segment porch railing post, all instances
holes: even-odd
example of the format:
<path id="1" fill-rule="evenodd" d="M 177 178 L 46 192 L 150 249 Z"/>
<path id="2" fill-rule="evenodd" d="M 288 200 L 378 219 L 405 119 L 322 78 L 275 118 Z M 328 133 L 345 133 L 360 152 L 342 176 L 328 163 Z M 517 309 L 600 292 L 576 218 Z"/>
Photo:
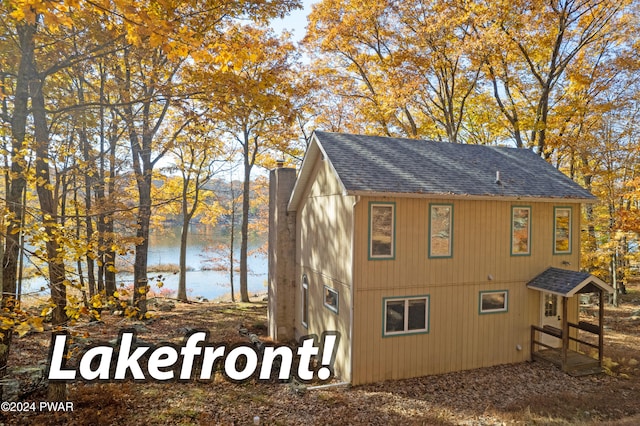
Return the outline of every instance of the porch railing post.
<path id="1" fill-rule="evenodd" d="M 598 356 L 599 366 L 602 367 L 603 356 L 604 336 L 604 290 L 600 290 L 599 295 L 599 321 Z"/>
<path id="2" fill-rule="evenodd" d="M 563 296 L 562 313 L 562 368 L 565 372 L 567 368 L 567 357 L 569 338 L 569 328 L 567 315 L 568 313 L 568 297 Z"/>
<path id="3" fill-rule="evenodd" d="M 530 350 L 530 357 L 532 361 L 533 359 L 533 358 L 535 351 L 535 335 L 536 331 L 534 327 L 532 325 L 531 327 L 531 331 Z"/>

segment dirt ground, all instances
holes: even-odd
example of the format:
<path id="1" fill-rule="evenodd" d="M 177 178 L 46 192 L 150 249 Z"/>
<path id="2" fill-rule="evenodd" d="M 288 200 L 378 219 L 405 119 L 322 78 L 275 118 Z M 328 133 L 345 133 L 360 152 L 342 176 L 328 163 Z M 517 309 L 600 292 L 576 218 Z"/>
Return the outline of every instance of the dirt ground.
<path id="1" fill-rule="evenodd" d="M 468 371 L 353 387 L 337 387 L 304 391 L 302 387 L 277 381 L 233 383 L 218 376 L 213 380 L 161 383 L 127 381 L 123 383 L 68 383 L 68 400 L 73 403 L 73 412 L 47 412 L 40 409 L 20 413 L 3 411 L 0 415 L 1 424 L 100 425 L 272 424 L 293 425 L 334 424 L 371 425 L 401 424 L 456 425 L 548 424 L 553 425 L 584 424 L 635 425 L 640 423 L 640 284 L 629 287 L 618 308 L 607 306 L 605 318 L 605 374 L 572 378 L 544 361 L 500 366 Z M 184 304 L 178 303 L 170 312 L 156 311 L 153 319 L 144 323 L 105 313 L 99 323 L 80 322 L 71 331 L 75 342 L 85 344 L 114 341 L 120 328 L 136 328 L 138 339 L 152 344 L 171 342 L 180 345 L 189 331 L 196 329 L 209 329 L 211 342 L 245 343 L 249 340 L 238 332 L 241 327 L 266 339 L 266 303 L 257 298 L 253 304 L 237 304 L 213 302 Z M 19 398 L 16 403 L 46 401 L 46 383 L 40 379 L 42 367 L 47 363 L 52 333 L 45 332 L 14 339 L 10 356 L 8 378 Z M 586 317 L 593 315 L 593 309 L 585 308 L 582 313 Z"/>

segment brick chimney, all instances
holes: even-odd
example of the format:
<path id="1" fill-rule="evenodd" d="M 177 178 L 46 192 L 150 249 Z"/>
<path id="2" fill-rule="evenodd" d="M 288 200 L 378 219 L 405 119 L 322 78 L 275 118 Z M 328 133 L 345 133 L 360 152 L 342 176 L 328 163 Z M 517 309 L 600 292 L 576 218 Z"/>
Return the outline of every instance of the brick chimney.
<path id="1" fill-rule="evenodd" d="M 269 219 L 268 260 L 268 320 L 269 336 L 276 341 L 287 341 L 296 339 L 294 335 L 296 282 L 295 271 L 295 260 L 296 222 L 295 212 L 287 213 L 287 206 L 296 181 L 296 170 L 292 168 L 283 168 L 283 161 L 277 161 L 277 168 L 270 172 Z"/>

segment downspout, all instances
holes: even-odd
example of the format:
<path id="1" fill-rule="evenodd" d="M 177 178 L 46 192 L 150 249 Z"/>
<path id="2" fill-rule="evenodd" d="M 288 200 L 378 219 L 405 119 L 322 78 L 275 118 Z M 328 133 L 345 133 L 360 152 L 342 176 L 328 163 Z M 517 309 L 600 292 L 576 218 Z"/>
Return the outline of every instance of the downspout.
<path id="1" fill-rule="evenodd" d="M 355 255 L 355 238 L 356 234 L 355 230 L 356 224 L 356 206 L 360 200 L 360 196 L 356 194 L 352 207 L 352 225 L 351 248 L 351 284 L 350 288 L 351 292 L 350 297 L 351 297 L 349 335 L 349 372 L 350 370 L 349 382 L 352 382 L 353 372 L 353 338 L 354 316 L 354 307 L 355 301 L 354 297 Z"/>

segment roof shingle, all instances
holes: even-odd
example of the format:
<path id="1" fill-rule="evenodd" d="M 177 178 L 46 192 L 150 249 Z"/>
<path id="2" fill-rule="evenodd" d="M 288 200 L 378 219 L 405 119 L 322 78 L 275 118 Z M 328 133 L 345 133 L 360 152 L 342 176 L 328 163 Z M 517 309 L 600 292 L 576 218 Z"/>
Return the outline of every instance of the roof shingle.
<path id="1" fill-rule="evenodd" d="M 527 283 L 527 287 L 537 290 L 561 295 L 567 297 L 573 296 L 576 293 L 596 291 L 596 287 L 611 293 L 613 289 L 596 277 L 586 272 L 573 271 L 550 267 Z"/>
<path id="2" fill-rule="evenodd" d="M 367 193 L 424 194 L 462 196 L 487 196 L 541 198 L 557 198 L 591 200 L 595 197 L 530 150 L 524 149 L 458 144 L 399 138 L 380 137 L 316 131 L 314 135 L 331 163 L 348 193 Z M 496 183 L 496 172 L 500 172 L 500 183 Z"/>

